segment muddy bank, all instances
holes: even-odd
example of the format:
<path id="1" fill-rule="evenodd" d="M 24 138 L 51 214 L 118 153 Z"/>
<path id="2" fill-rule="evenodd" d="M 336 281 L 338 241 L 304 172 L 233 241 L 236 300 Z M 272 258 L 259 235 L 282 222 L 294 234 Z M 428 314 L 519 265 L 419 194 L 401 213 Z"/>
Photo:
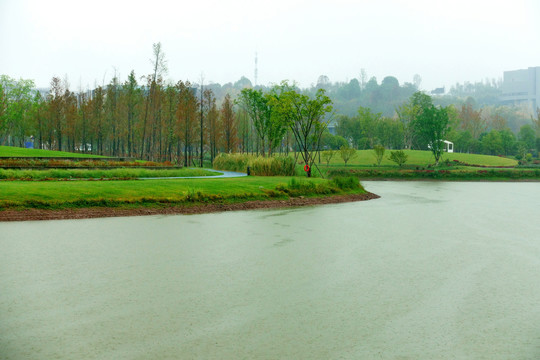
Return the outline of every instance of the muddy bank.
<path id="1" fill-rule="evenodd" d="M 325 204 L 330 204 L 369 200 L 379 198 L 379 196 L 370 192 L 363 194 L 339 195 L 316 198 L 308 198 L 300 197 L 283 200 L 249 201 L 240 203 L 228 204 L 213 203 L 209 204 L 201 204 L 185 206 L 179 206 L 163 208 L 136 208 L 132 209 L 112 208 L 89 208 L 54 210 L 31 209 L 23 210 L 10 210 L 0 211 L 0 221 L 22 221 L 45 220 L 76 219 L 98 218 L 105 217 L 138 216 L 172 214 L 196 214 L 243 210 L 264 209 L 306 206 Z"/>

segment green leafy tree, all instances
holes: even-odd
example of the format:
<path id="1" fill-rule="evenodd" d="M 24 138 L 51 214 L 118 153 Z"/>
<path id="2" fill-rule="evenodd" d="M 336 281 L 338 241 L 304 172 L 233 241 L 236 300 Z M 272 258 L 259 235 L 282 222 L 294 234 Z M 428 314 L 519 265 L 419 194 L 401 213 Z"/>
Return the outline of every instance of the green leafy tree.
<path id="1" fill-rule="evenodd" d="M 353 148 L 352 148 L 347 145 L 348 146 L 342 146 L 340 149 L 340 155 L 344 162 L 345 162 L 345 167 L 347 164 L 347 162 L 357 156 L 357 150 Z"/>
<path id="2" fill-rule="evenodd" d="M 396 108 L 396 113 L 399 120 L 402 124 L 403 128 L 403 145 L 408 149 L 412 149 L 416 142 L 416 134 L 414 124 L 415 119 L 420 110 L 422 104 L 425 100 L 427 105 L 428 103 L 425 94 L 419 92 L 415 92 L 409 101 L 401 105 Z"/>
<path id="3" fill-rule="evenodd" d="M 357 79 L 353 78 L 349 83 L 342 86 L 338 88 L 337 92 L 337 96 L 346 100 L 351 100 L 359 97 L 361 93 L 361 89 L 359 81 Z"/>
<path id="4" fill-rule="evenodd" d="M 348 143 L 346 139 L 341 136 L 337 135 L 335 135 L 333 141 L 332 149 L 337 150 L 338 150 L 342 147 L 340 146 L 348 145 Z"/>
<path id="5" fill-rule="evenodd" d="M 277 117 L 272 115 L 272 107 L 269 102 L 270 98 L 264 94 L 261 89 L 257 90 L 250 88 L 243 88 L 239 97 L 239 102 L 251 119 L 259 141 L 261 154 L 265 157 L 265 149 L 267 146 L 270 156 L 272 152 L 272 144 L 276 142 L 275 138 L 277 134 L 283 133 L 284 124 Z"/>
<path id="6" fill-rule="evenodd" d="M 394 162 L 400 167 L 404 164 L 405 164 L 408 159 L 408 156 L 405 152 L 401 150 L 396 150 L 398 151 L 391 151 L 390 156 L 388 159 Z"/>
<path id="7" fill-rule="evenodd" d="M 351 117 L 343 115 L 339 115 L 337 121 L 337 125 L 336 130 L 337 134 L 345 139 L 352 144 L 353 148 L 358 148 L 358 145 L 362 136 L 361 126 L 358 117 Z"/>
<path id="8" fill-rule="evenodd" d="M 371 109 L 363 107 L 358 108 L 358 116 L 360 124 L 362 136 L 365 140 L 365 142 L 368 148 L 372 148 L 377 140 L 376 137 L 377 129 L 382 119 L 382 113 L 374 113 Z"/>
<path id="9" fill-rule="evenodd" d="M 430 149 L 435 159 L 435 164 L 438 165 L 444 150 L 444 145 L 443 141 L 448 131 L 449 116 L 446 108 L 442 107 L 435 107 L 432 102 L 430 97 L 424 94 L 418 92 L 413 95 L 412 102 L 417 111 L 414 120 L 414 124 L 415 132 L 420 140 Z"/>
<path id="10" fill-rule="evenodd" d="M 5 128 L 6 116 L 8 100 L 7 97 L 7 91 L 5 81 L 4 79 L 8 77 L 4 75 L 3 74 L 0 78 L 0 135 L 1 137 L 3 133 Z"/>
<path id="11" fill-rule="evenodd" d="M 327 150 L 322 152 L 322 156 L 324 159 L 327 165 L 328 168 L 329 164 L 329 163 L 333 157 L 334 157 L 336 152 L 333 150 Z"/>
<path id="12" fill-rule="evenodd" d="M 497 155 L 502 154 L 504 150 L 502 138 L 500 134 L 497 130 L 492 130 L 486 135 L 481 140 L 482 144 L 483 152 L 490 155 Z"/>
<path id="13" fill-rule="evenodd" d="M 528 151 L 526 143 L 522 141 L 518 141 L 516 144 L 516 156 L 515 154 L 516 159 L 521 160 L 525 159 L 525 157 Z"/>
<path id="14" fill-rule="evenodd" d="M 478 140 L 473 139 L 472 136 L 469 131 L 459 131 L 457 134 L 456 139 L 454 139 L 454 143 L 455 151 L 458 152 L 465 153 L 469 153 L 471 152 L 473 147 L 473 143 Z"/>
<path id="15" fill-rule="evenodd" d="M 514 153 L 515 152 L 516 144 L 516 136 L 510 129 L 506 128 L 498 131 L 501 137 L 502 147 L 504 155 L 509 155 Z"/>
<path id="16" fill-rule="evenodd" d="M 377 125 L 375 138 L 378 139 L 379 143 L 387 148 L 395 149 L 399 149 L 403 148 L 404 144 L 403 139 L 403 124 L 398 120 L 391 118 L 383 117 L 378 123 Z"/>
<path id="17" fill-rule="evenodd" d="M 349 144 L 348 143 L 346 139 L 345 139 L 341 136 L 337 135 L 333 135 L 327 130 L 325 130 L 321 138 L 321 147 L 325 149 L 339 150 L 339 148 L 343 145 Z"/>
<path id="18" fill-rule="evenodd" d="M 536 147 L 535 140 L 536 139 L 535 132 L 532 126 L 528 124 L 526 125 L 521 126 L 520 130 L 518 134 L 518 139 L 524 143 L 526 144 L 527 150 L 530 150 L 535 148 Z"/>
<path id="19" fill-rule="evenodd" d="M 293 134 L 304 164 L 309 165 L 310 170 L 307 172 L 307 176 L 311 177 L 311 168 L 315 160 L 314 154 L 320 150 L 320 144 L 321 136 L 327 128 L 328 124 L 327 114 L 332 111 L 332 102 L 329 97 L 325 95 L 325 89 L 319 89 L 316 93 L 314 98 L 299 92 L 285 82 L 279 86 L 275 87 L 272 92 L 272 103 L 279 115 L 289 127 Z"/>
<path id="20" fill-rule="evenodd" d="M 381 166 L 380 165 L 385 153 L 385 147 L 381 145 L 375 145 L 373 149 L 374 156 L 376 160 L 377 166 Z"/>
<path id="21" fill-rule="evenodd" d="M 32 80 L 16 80 L 2 74 L 0 77 L 0 144 L 17 145 L 22 146 L 24 142 L 24 137 L 31 135 L 31 112 L 33 99 L 33 95 L 32 91 L 34 84 Z"/>

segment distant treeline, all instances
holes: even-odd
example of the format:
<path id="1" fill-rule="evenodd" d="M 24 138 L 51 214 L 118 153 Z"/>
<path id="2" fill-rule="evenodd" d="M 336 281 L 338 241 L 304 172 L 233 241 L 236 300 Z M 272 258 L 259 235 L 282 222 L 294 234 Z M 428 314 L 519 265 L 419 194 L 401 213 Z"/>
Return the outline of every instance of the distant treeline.
<path id="1" fill-rule="evenodd" d="M 0 80 L 0 145 L 24 146 L 31 143 L 37 148 L 115 156 L 128 156 L 151 160 L 172 161 L 189 165 L 203 152 L 211 160 L 220 152 L 265 152 L 265 141 L 252 114 L 239 104 L 243 90 L 253 88 L 262 93 L 269 93 L 274 88 L 254 85 L 245 76 L 234 83 L 201 85 L 183 81 L 168 83 L 164 81 L 165 64 L 160 44 L 154 44 L 153 73 L 139 78 L 132 71 L 123 83 L 116 76 L 108 84 L 74 92 L 66 81 L 54 76 L 46 93 L 37 91 L 32 80 L 16 80 L 2 74 Z M 323 74 L 311 88 L 295 90 L 313 98 L 321 88 L 330 99 L 334 110 L 332 133 L 325 132 L 318 143 L 321 148 L 339 148 L 346 145 L 365 150 L 379 144 L 389 148 L 424 148 L 425 144 L 418 143 L 407 129 L 407 112 L 411 110 L 411 98 L 418 90 L 421 80 L 417 75 L 412 83 L 400 84 L 396 77 L 386 76 L 379 85 L 375 76 L 369 79 L 363 70 L 360 77 L 344 83 L 333 83 Z M 526 109 L 518 107 L 498 106 L 501 82 L 485 80 L 486 82 L 457 84 L 451 88 L 447 95 L 432 96 L 433 104 L 447 108 L 450 120 L 446 139 L 455 142 L 456 151 L 502 155 L 511 155 L 526 151 L 535 151 L 540 131 L 538 117 L 532 118 Z M 283 139 L 273 139 L 272 146 L 286 152 L 295 146 L 290 128 L 283 132 Z"/>
<path id="2" fill-rule="evenodd" d="M 230 96 L 226 95 L 218 108 L 212 89 L 203 89 L 202 93 L 190 83 L 180 81 L 173 85 L 164 83 L 160 76 L 147 76 L 145 84 L 139 84 L 135 75 L 132 71 L 126 81 L 121 84 L 116 77 L 105 87 L 99 86 L 93 90 L 76 93 L 70 90 L 65 83 L 55 76 L 52 80 L 49 93 L 45 96 L 33 90 L 33 81 L 24 80 L 16 81 L 3 75 L 0 82 L 0 144 L 22 146 L 29 142 L 36 148 L 116 156 L 126 156 L 156 160 L 180 161 L 187 165 L 196 154 L 203 134 L 203 144 L 213 158 L 219 151 L 230 152 L 247 145 L 244 132 L 250 130 L 242 126 L 242 118 L 238 119 Z M 201 117 L 203 129 L 201 133 Z"/>
<path id="3" fill-rule="evenodd" d="M 499 113 L 494 113 L 483 110 L 475 110 L 471 103 L 466 103 L 458 107 L 453 105 L 443 107 L 448 115 L 448 124 L 444 140 L 448 140 L 454 143 L 454 152 L 494 155 L 515 156 L 521 159 L 526 157 L 527 153 L 537 156 L 540 146 L 540 109 L 536 118 L 532 119 L 533 124 L 522 125 L 516 134 L 508 126 L 506 119 Z M 410 100 L 396 108 L 396 116 L 392 118 L 384 116 L 380 113 L 374 113 L 368 108 L 360 107 L 356 115 L 352 116 L 342 115 L 338 117 L 335 136 L 326 136 L 327 144 L 336 144 L 351 143 L 356 149 L 370 149 L 379 144 L 389 149 L 411 149 L 428 150 L 428 144 L 417 136 L 418 130 L 415 126 L 415 121 L 418 111 L 413 101 L 414 93 Z M 335 149 L 339 146 L 330 146 Z M 435 104 L 435 98 L 431 98 Z"/>

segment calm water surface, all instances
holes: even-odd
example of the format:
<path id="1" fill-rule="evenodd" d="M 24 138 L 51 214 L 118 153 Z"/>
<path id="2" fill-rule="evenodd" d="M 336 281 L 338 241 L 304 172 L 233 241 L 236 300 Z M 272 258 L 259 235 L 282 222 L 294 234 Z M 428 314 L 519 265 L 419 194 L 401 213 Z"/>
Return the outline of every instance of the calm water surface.
<path id="1" fill-rule="evenodd" d="M 540 359 L 540 183 L 365 182 L 367 188 L 383 197 L 374 201 L 283 210 L 236 212 L 204 215 L 143 217 L 12 223 L 0 223 L 0 359 Z"/>

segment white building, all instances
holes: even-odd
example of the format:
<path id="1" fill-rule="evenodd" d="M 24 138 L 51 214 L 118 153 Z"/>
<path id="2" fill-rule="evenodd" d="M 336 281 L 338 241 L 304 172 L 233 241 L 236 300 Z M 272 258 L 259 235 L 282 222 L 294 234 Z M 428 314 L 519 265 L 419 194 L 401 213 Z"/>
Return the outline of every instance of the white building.
<path id="1" fill-rule="evenodd" d="M 523 69 L 504 72 L 502 90 L 501 102 L 504 104 L 512 105 L 526 104 L 529 108 L 531 114 L 535 114 L 538 107 L 540 107 L 540 66 L 538 67 L 530 67 L 527 69 Z"/>

